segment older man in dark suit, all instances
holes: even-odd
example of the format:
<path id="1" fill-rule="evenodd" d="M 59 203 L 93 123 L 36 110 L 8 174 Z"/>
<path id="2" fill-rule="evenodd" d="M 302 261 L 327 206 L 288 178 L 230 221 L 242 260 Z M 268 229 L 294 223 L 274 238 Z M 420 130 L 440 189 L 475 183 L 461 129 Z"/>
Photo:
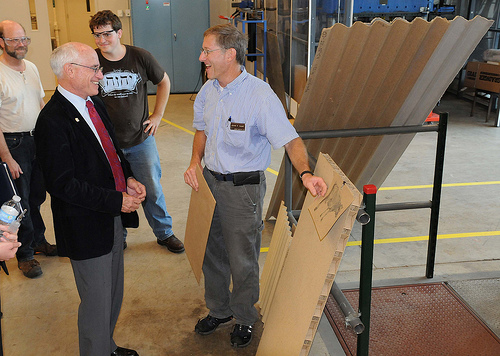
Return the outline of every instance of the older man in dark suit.
<path id="1" fill-rule="evenodd" d="M 80 355 L 98 356 L 119 355 L 137 355 L 136 351 L 118 347 L 113 339 L 113 332 L 120 311 L 123 295 L 123 226 L 136 225 L 138 220 L 136 210 L 147 195 L 144 186 L 133 178 L 130 166 L 117 146 L 113 129 L 104 105 L 98 97 L 98 83 L 102 76 L 97 55 L 92 48 L 81 43 L 66 43 L 51 54 L 50 64 L 59 81 L 59 86 L 50 100 L 41 112 L 36 125 L 36 146 L 47 188 L 50 194 L 55 233 L 59 255 L 70 258 L 81 302 L 79 307 L 78 320 Z"/>

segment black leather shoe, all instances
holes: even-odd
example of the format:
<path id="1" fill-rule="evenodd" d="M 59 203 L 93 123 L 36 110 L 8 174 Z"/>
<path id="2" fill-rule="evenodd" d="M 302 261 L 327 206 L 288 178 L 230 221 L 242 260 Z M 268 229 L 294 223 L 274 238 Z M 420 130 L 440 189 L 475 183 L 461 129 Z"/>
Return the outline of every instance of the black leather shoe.
<path id="1" fill-rule="evenodd" d="M 198 321 L 195 327 L 195 332 L 202 335 L 208 335 L 214 332 L 220 324 L 226 323 L 232 320 L 234 316 L 230 316 L 225 318 L 219 319 L 208 315 L 204 318 L 199 320 Z"/>
<path id="2" fill-rule="evenodd" d="M 116 347 L 118 348 L 113 352 L 112 351 L 111 356 L 139 356 L 137 352 L 134 350 L 120 347 Z"/>
<path id="3" fill-rule="evenodd" d="M 157 239 L 157 243 L 162 246 L 166 246 L 168 250 L 174 253 L 180 253 L 184 251 L 184 245 L 175 235 L 171 235 L 171 236 L 167 238 L 164 240 Z"/>
<path id="4" fill-rule="evenodd" d="M 231 345 L 236 348 L 241 348 L 245 347 L 249 345 L 252 339 L 252 326 L 248 326 L 239 324 L 235 324 L 233 331 L 231 334 Z"/>

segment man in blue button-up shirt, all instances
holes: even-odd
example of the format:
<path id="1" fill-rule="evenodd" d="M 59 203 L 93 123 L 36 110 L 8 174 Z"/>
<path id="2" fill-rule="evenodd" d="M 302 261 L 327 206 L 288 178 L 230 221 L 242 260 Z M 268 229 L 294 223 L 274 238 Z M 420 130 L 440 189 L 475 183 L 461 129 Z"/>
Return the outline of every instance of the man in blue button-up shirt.
<path id="1" fill-rule="evenodd" d="M 195 327 L 196 332 L 203 335 L 211 334 L 219 325 L 235 318 L 236 322 L 231 337 L 231 344 L 236 347 L 245 347 L 250 343 L 252 326 L 259 317 L 254 305 L 259 299 L 259 269 L 258 260 L 263 226 L 262 209 L 266 186 L 264 172 L 270 163 L 271 145 L 275 149 L 285 146 L 294 166 L 300 174 L 304 185 L 312 194 L 324 196 L 328 188 L 322 178 L 314 176 L 310 170 L 305 146 L 288 119 L 280 101 L 267 83 L 247 73 L 244 67 L 247 38 L 233 24 L 215 26 L 205 31 L 203 45 L 199 60 L 205 64 L 208 80 L 198 93 L 194 106 L 194 126 L 196 130 L 190 166 L 184 174 L 185 182 L 197 191 L 198 185 L 195 170 L 203 158 L 205 163 L 203 174 L 217 202 L 209 235 L 203 266 L 205 281 L 205 299 L 209 315 L 199 320 Z M 233 290 L 228 290 L 232 276 Z"/>

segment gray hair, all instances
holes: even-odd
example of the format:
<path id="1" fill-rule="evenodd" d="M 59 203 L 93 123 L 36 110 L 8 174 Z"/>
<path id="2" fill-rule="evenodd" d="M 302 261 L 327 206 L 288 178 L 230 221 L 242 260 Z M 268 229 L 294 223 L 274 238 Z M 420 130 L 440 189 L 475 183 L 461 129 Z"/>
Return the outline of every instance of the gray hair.
<path id="1" fill-rule="evenodd" d="M 236 51 L 236 58 L 237 62 L 241 65 L 245 65 L 245 54 L 248 43 L 248 39 L 247 35 L 242 33 L 238 28 L 231 24 L 225 24 L 223 25 L 217 25 L 212 27 L 208 29 L 204 32 L 204 37 L 209 35 L 213 35 L 216 37 L 216 41 L 222 48 L 227 49 L 234 48 Z"/>
<path id="2" fill-rule="evenodd" d="M 55 75 L 59 78 L 63 77 L 64 72 L 63 68 L 66 63 L 76 62 L 80 54 L 80 50 L 76 44 L 72 42 L 64 44 L 57 48 L 53 51 L 50 57 L 50 65 Z"/>

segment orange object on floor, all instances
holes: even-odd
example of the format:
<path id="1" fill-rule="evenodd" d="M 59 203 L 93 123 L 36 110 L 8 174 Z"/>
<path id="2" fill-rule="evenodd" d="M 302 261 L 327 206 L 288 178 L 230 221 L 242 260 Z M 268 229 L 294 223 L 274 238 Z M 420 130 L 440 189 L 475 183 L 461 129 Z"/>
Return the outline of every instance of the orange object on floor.
<path id="1" fill-rule="evenodd" d="M 439 115 L 435 113 L 432 110 L 431 113 L 430 113 L 425 121 L 426 122 L 439 122 Z"/>

